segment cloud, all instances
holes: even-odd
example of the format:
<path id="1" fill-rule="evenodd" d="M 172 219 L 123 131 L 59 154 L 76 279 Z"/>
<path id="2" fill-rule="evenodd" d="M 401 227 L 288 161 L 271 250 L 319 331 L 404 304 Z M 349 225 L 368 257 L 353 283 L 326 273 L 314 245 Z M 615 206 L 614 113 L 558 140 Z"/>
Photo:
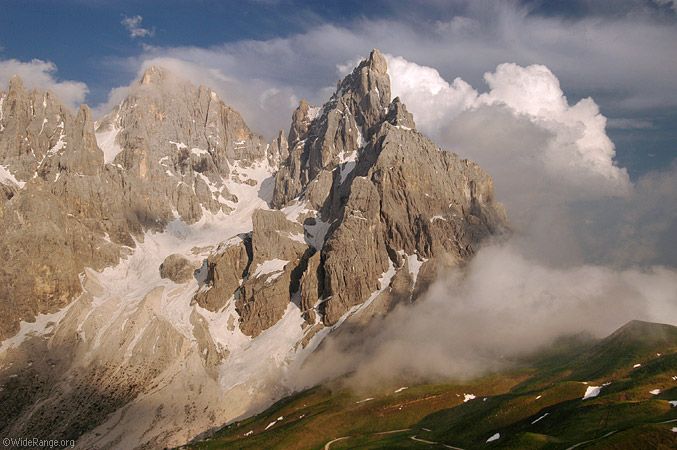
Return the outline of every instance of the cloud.
<path id="1" fill-rule="evenodd" d="M 654 0 L 656 4 L 670 8 L 675 12 L 677 13 L 677 1 L 673 0 Z"/>
<path id="2" fill-rule="evenodd" d="M 155 33 L 155 29 L 148 29 L 141 26 L 143 19 L 141 15 L 136 15 L 130 17 L 126 16 L 122 19 L 121 23 L 128 32 L 131 38 L 137 38 L 152 37 Z"/>
<path id="3" fill-rule="evenodd" d="M 604 337 L 627 322 L 635 319 L 677 324 L 677 271 L 664 268 L 614 270 L 604 266 L 586 265 L 564 268 L 551 267 L 525 257 L 518 248 L 510 244 L 486 246 L 473 259 L 465 270 L 454 271 L 434 284 L 425 296 L 413 304 L 403 303 L 383 319 L 374 321 L 361 333 L 339 333 L 336 339 L 328 340 L 316 355 L 309 360 L 296 379 L 300 388 L 347 373 L 358 386 L 377 387 L 385 380 L 432 380 L 470 377 L 516 364 L 518 359 L 546 348 L 560 337 L 580 334 Z"/>
<path id="4" fill-rule="evenodd" d="M 178 47 L 145 47 L 141 56 L 117 61 L 131 74 L 135 74 L 145 61 L 158 58 L 170 58 L 183 61 L 203 70 L 216 70 L 228 77 L 231 83 L 211 86 L 228 98 L 235 98 L 232 106 L 246 111 L 245 118 L 256 131 L 271 137 L 279 128 L 287 128 L 292 107 L 282 112 L 261 107 L 259 95 L 239 96 L 240 88 L 255 83 L 260 92 L 275 89 L 288 97 L 305 98 L 316 104 L 325 101 L 332 85 L 341 75 L 337 69 L 337 63 L 345 70 L 375 47 L 387 53 L 400 56 L 421 66 L 434 67 L 444 79 L 453 80 L 458 77 L 477 87 L 483 82 L 483 75 L 506 61 L 525 67 L 541 64 L 553 71 L 572 98 L 583 98 L 592 95 L 603 110 L 620 117 L 651 109 L 677 107 L 677 95 L 673 82 L 677 67 L 672 43 L 677 40 L 677 28 L 669 21 L 642 14 L 606 17 L 563 18 L 530 14 L 529 9 L 512 3 L 496 2 L 456 2 L 458 14 L 453 18 L 427 19 L 423 22 L 397 15 L 397 6 L 392 7 L 396 15 L 388 20 L 359 19 L 341 26 L 328 24 L 316 25 L 296 34 L 261 41 L 245 40 L 204 48 L 188 46 Z"/>
<path id="5" fill-rule="evenodd" d="M 519 363 L 519 359 L 547 348 L 562 336 L 587 335 L 602 338 L 632 319 L 677 324 L 677 260 L 672 250 L 677 229 L 677 162 L 663 171 L 650 172 L 632 184 L 625 171 L 614 163 L 614 147 L 605 132 L 606 121 L 590 97 L 570 105 L 556 76 L 544 65 L 502 64 L 484 76 L 489 90 L 481 93 L 458 77 L 450 84 L 434 68 L 419 66 L 400 57 L 388 56 L 393 95 L 399 95 L 413 113 L 418 126 L 464 156 L 471 156 L 494 176 L 499 199 L 506 202 L 515 233 L 505 242 L 484 244 L 467 266 L 443 274 L 414 305 L 404 301 L 383 319 L 374 319 L 365 328 L 335 335 L 292 377 L 295 390 L 345 375 L 352 387 L 372 389 L 386 382 L 436 381 L 441 379 L 471 377 Z"/>
<path id="6" fill-rule="evenodd" d="M 546 141 L 541 143 L 530 142 L 528 146 L 501 149 L 497 142 L 491 142 L 491 153 L 512 151 L 521 153 L 515 162 L 532 166 L 530 170 L 546 171 L 552 176 L 579 187 L 582 182 L 595 183 L 594 193 L 623 195 L 629 187 L 628 173 L 614 164 L 614 145 L 605 133 L 606 120 L 593 100 L 588 97 L 570 106 L 560 87 L 559 79 L 546 67 L 538 64 L 525 67 L 509 63 L 500 64 L 494 72 L 488 72 L 483 76 L 490 89 L 481 95 L 462 79 L 457 78 L 449 85 L 434 68 L 423 67 L 399 57 L 389 57 L 389 72 L 391 76 L 393 95 L 400 97 L 414 115 L 420 129 L 456 149 L 464 156 L 475 158 L 482 164 L 488 155 L 479 155 L 475 147 L 460 142 L 464 132 L 456 127 L 448 128 L 456 120 L 474 128 L 469 137 L 473 141 L 481 134 L 476 125 L 485 126 L 483 118 L 492 116 L 492 120 L 508 120 L 514 123 L 514 127 L 489 127 L 501 133 L 504 140 L 506 130 L 514 129 L 523 135 L 525 127 L 517 124 L 522 118 L 534 126 L 533 136 Z M 502 108 L 512 113 L 500 118 Z M 506 163 L 504 155 L 498 155 L 501 165 Z"/>
<path id="7" fill-rule="evenodd" d="M 468 266 L 441 276 L 413 306 L 406 303 L 358 333 L 338 333 L 307 363 L 298 379 L 301 386 L 347 374 L 356 385 L 373 387 L 388 378 L 429 379 L 473 376 L 509 365 L 522 356 L 546 348 L 559 337 L 584 333 L 601 337 L 633 319 L 677 324 L 677 258 L 672 250 L 677 229 L 677 162 L 664 170 L 647 173 L 633 184 L 624 169 L 616 165 L 614 145 L 606 133 L 607 121 L 592 97 L 570 103 L 557 76 L 546 65 L 503 63 L 482 76 L 488 88 L 483 93 L 458 76 L 448 83 L 438 70 L 410 62 L 405 58 L 388 56 L 393 95 L 400 96 L 416 120 L 417 126 L 444 147 L 476 161 L 494 177 L 498 199 L 505 203 L 515 232 L 506 243 L 483 245 Z"/>
<path id="8" fill-rule="evenodd" d="M 498 199 L 506 205 L 515 230 L 529 248 L 523 250 L 531 255 L 558 255 L 559 262 L 585 261 L 587 257 L 580 239 L 574 235 L 573 226 L 577 219 L 572 209 L 579 202 L 597 202 L 604 204 L 614 197 L 628 198 L 633 188 L 626 170 L 615 163 L 615 148 L 605 131 L 606 121 L 593 99 L 587 97 L 571 105 L 561 89 L 559 79 L 546 67 L 541 65 L 521 66 L 510 63 L 500 64 L 495 71 L 486 73 L 484 77 L 489 89 L 482 94 L 459 77 L 449 84 L 434 68 L 420 66 L 403 58 L 390 56 L 389 65 L 393 95 L 399 96 L 413 114 L 418 127 L 444 148 L 477 162 L 494 177 Z"/>
<path id="9" fill-rule="evenodd" d="M 677 255 L 674 251 L 675 237 L 677 233 L 677 211 L 673 205 L 677 205 L 677 160 L 668 167 L 647 173 L 638 179 L 627 198 L 617 199 L 609 199 L 604 202 L 594 201 L 577 204 L 574 213 L 578 220 L 574 223 L 573 232 L 579 238 L 581 247 L 585 248 L 589 258 L 616 266 L 661 264 L 677 268 Z"/>
<path id="10" fill-rule="evenodd" d="M 24 62 L 14 59 L 0 60 L 0 86 L 7 86 L 10 79 L 17 74 L 23 81 L 25 85 L 30 88 L 37 88 L 51 91 L 62 101 L 67 105 L 71 107 L 75 107 L 84 102 L 85 97 L 88 92 L 88 88 L 85 83 L 76 81 L 60 81 L 55 78 L 57 68 L 54 63 L 37 59 L 32 60 L 28 62 Z"/>
<path id="11" fill-rule="evenodd" d="M 607 120 L 607 128 L 613 129 L 630 130 L 645 130 L 654 129 L 655 127 L 654 123 L 650 120 L 633 118 L 612 118 Z"/>

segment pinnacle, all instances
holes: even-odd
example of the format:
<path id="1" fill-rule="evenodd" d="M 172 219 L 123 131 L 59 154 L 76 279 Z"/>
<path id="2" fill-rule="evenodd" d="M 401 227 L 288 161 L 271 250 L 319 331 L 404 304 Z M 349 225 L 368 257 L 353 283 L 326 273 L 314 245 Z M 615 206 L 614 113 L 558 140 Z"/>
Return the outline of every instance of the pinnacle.
<path id="1" fill-rule="evenodd" d="M 385 56 L 381 53 L 379 49 L 374 48 L 371 52 L 367 61 L 368 65 L 374 70 L 379 73 L 387 73 L 387 62 Z"/>
<path id="2" fill-rule="evenodd" d="M 160 66 L 152 65 L 145 69 L 140 82 L 143 85 L 155 84 L 156 85 L 167 79 L 170 73 L 168 69 Z"/>
<path id="3" fill-rule="evenodd" d="M 9 83 L 9 90 L 12 91 L 19 90 L 23 90 L 24 86 L 22 78 L 18 75 L 13 75 L 10 80 Z"/>

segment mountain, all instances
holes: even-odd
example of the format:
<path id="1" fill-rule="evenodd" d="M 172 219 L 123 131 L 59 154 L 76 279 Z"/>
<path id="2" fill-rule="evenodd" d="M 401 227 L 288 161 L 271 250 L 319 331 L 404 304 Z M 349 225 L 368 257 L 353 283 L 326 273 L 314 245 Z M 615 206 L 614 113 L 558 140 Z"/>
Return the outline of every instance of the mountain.
<path id="1" fill-rule="evenodd" d="M 7 263 L 0 267 L 0 311 L 5 319 L 0 326 L 0 429 L 3 435 L 75 438 L 79 448 L 154 448 L 181 444 L 212 428 L 263 409 L 289 392 L 286 381 L 324 339 L 329 339 L 347 319 L 355 324 L 386 313 L 398 302 L 415 301 L 441 270 L 467 262 L 483 240 L 508 228 L 504 211 L 494 200 L 492 179 L 478 165 L 441 149 L 416 130 L 414 119 L 398 98 L 390 100 L 390 83 L 385 58 L 376 49 L 340 82 L 332 98 L 320 108 L 302 102 L 293 114 L 288 138 L 282 132 L 270 144 L 249 130 L 242 117 L 207 87 L 198 87 L 160 67 L 149 67 L 121 103 L 95 124 L 86 105 L 75 116 L 49 93 L 26 90 L 17 78 L 0 97 L 0 255 Z"/>
<path id="2" fill-rule="evenodd" d="M 339 379 L 281 400 L 256 416 L 235 422 L 205 438 L 181 448 L 208 449 L 227 448 L 250 449 L 258 448 L 275 449 L 457 448 L 556 449 L 585 448 L 612 449 L 672 449 L 677 443 L 677 389 L 675 385 L 677 366 L 677 326 L 634 321 L 625 325 L 611 335 L 584 349 L 575 344 L 560 352 L 558 361 L 537 360 L 493 374 L 461 383 L 454 381 L 444 384 L 421 384 L 405 386 L 382 386 L 357 394 Z M 596 375 L 587 378 L 580 370 L 586 363 L 595 367 Z M 628 358 L 624 348 L 632 348 L 632 358 Z"/>

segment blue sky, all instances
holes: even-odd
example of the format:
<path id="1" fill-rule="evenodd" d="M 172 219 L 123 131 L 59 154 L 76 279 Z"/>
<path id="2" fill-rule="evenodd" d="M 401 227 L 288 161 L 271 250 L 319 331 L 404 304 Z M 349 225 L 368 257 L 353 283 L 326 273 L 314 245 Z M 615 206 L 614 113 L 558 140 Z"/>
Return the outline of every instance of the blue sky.
<path id="1" fill-rule="evenodd" d="M 385 2 L 366 2 L 357 0 L 301 1 L 256 1 L 174 0 L 120 1 L 92 0 L 68 1 L 40 0 L 3 0 L 0 4 L 0 44 L 3 48 L 2 57 L 29 60 L 35 58 L 52 61 L 58 66 L 60 78 L 86 81 L 90 89 L 89 101 L 95 103 L 105 100 L 111 87 L 126 81 L 127 74 L 111 73 L 110 65 L 102 62 L 110 57 L 127 57 L 141 53 L 144 44 L 163 46 L 195 46 L 206 47 L 246 39 L 264 40 L 293 34 L 323 23 L 343 23 L 365 16 L 376 16 L 390 9 Z M 124 18 L 140 15 L 143 19 L 141 26 L 153 31 L 152 36 L 130 39 L 129 32 L 121 23 Z"/>
<path id="2" fill-rule="evenodd" d="M 676 4 L 670 0 L 563 1 L 559 0 L 511 2 L 423 0 L 413 1 L 337 1 L 259 0 L 246 1 L 170 0 L 127 1 L 85 0 L 58 1 L 38 0 L 4 0 L 0 2 L 0 59 L 27 62 L 36 59 L 52 62 L 57 68 L 50 75 L 56 80 L 71 80 L 86 83 L 86 103 L 104 110 L 112 89 L 129 84 L 148 61 L 171 59 L 185 60 L 197 67 L 210 68 L 241 81 L 251 80 L 256 89 L 282 92 L 271 106 L 291 108 L 288 98 L 305 97 L 320 103 L 340 75 L 335 67 L 364 55 L 372 47 L 439 70 L 448 82 L 459 76 L 480 90 L 483 86 L 482 75 L 503 62 L 547 65 L 557 75 L 570 103 L 591 95 L 610 120 L 608 133 L 616 144 L 618 164 L 627 167 L 633 176 L 668 165 L 676 155 L 677 89 L 674 84 L 677 55 Z M 288 119 L 259 119 L 259 113 L 243 99 L 233 98 L 232 102 L 255 128 L 278 127 Z M 138 34 L 134 37 L 123 21 L 131 18 Z M 315 39 L 324 30 L 327 40 Z"/>

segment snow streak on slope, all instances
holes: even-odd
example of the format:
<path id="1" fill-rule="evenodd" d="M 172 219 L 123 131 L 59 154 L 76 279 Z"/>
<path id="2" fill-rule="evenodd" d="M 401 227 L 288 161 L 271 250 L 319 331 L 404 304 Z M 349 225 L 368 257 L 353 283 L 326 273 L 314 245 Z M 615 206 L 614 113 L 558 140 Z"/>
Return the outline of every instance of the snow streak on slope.
<path id="1" fill-rule="evenodd" d="M 0 183 L 8 184 L 6 183 L 12 184 L 22 189 L 25 185 L 25 182 L 19 181 L 15 177 L 9 170 L 6 166 L 0 165 Z"/>
<path id="2" fill-rule="evenodd" d="M 118 124 L 119 118 L 119 108 L 115 118 L 111 123 L 106 130 L 99 130 L 98 123 L 95 125 L 96 133 L 95 133 L 97 144 L 104 154 L 104 163 L 112 163 L 117 155 L 123 150 L 120 145 L 115 141 L 121 129 Z"/>
<path id="3" fill-rule="evenodd" d="M 124 357 L 121 365 L 130 365 L 135 356 L 162 351 L 167 345 L 166 333 L 176 333 L 182 348 L 181 358 L 161 375 L 158 387 L 141 395 L 105 423 L 82 438 L 79 445 L 86 447 L 92 445 L 99 446 L 113 442 L 131 448 L 142 442 L 180 444 L 216 424 L 224 422 L 268 403 L 274 395 L 263 389 L 278 377 L 285 363 L 292 356 L 294 345 L 303 337 L 302 320 L 299 309 L 291 302 L 282 321 L 254 340 L 239 331 L 233 298 L 219 313 L 212 313 L 190 303 L 199 286 L 196 279 L 181 285 L 160 278 L 158 267 L 169 254 L 179 253 L 194 261 L 198 267 L 217 244 L 252 230 L 252 213 L 259 208 L 266 208 L 271 193 L 260 188 L 273 171 L 264 162 L 252 167 L 237 167 L 238 172 L 258 182 L 255 187 L 231 181 L 226 182 L 228 189 L 238 197 L 237 209 L 230 214 L 211 215 L 205 210 L 201 220 L 191 226 L 177 220 L 171 223 L 163 233 L 147 234 L 127 260 L 98 274 L 88 270 L 87 277 L 99 287 L 85 321 L 79 321 L 78 332 L 88 344 L 89 353 L 96 359 L 121 333 L 126 344 L 120 352 Z M 205 414 L 187 414 L 176 421 L 158 420 L 146 411 L 157 404 L 179 411 L 192 404 Z M 170 324 L 170 331 L 152 332 L 156 322 Z M 139 312 L 148 310 L 152 313 L 140 320 Z M 186 384 L 192 386 L 193 392 L 186 392 Z"/>
<path id="4" fill-rule="evenodd" d="M 54 380 L 54 395 L 67 398 L 74 386 L 87 385 L 94 375 L 98 386 L 110 386 L 113 392 L 125 391 L 130 386 L 140 386 L 138 394 L 128 403 L 108 416 L 102 424 L 82 437 L 77 444 L 81 448 L 135 448 L 143 444 L 153 448 L 183 444 L 198 434 L 247 413 L 266 407 L 285 393 L 282 387 L 285 369 L 290 361 L 300 359 L 307 351 L 296 345 L 304 337 L 303 320 L 297 304 L 290 302 L 283 319 L 253 340 L 240 332 L 233 299 L 220 311 L 212 313 L 191 302 L 200 285 L 198 278 L 181 285 L 160 277 L 159 266 L 169 254 L 181 254 L 199 266 L 220 243 L 252 230 L 252 214 L 259 208 L 267 209 L 272 193 L 272 168 L 264 161 L 246 167 L 235 164 L 233 169 L 246 179 L 257 181 L 255 186 L 232 180 L 224 180 L 225 185 L 238 199 L 233 212 L 214 215 L 205 210 L 199 223 L 188 225 L 176 219 L 162 233 L 147 233 L 117 266 L 98 272 L 87 268 L 81 277 L 84 293 L 68 307 L 54 314 L 40 316 L 35 323 L 22 323 L 20 334 L 2 344 L 0 358 L 5 356 L 8 348 L 17 348 L 27 337 L 42 336 L 50 342 L 57 342 L 65 336 L 75 336 L 77 344 L 71 365 L 60 378 Z M 171 420 L 166 419 L 166 411 L 172 411 Z"/>
<path id="5" fill-rule="evenodd" d="M 240 176 L 223 181 L 228 190 L 238 198 L 231 213 L 212 214 L 205 210 L 201 220 L 191 226 L 176 218 L 162 233 L 146 233 L 116 266 L 97 271 L 87 268 L 81 277 L 84 293 L 66 308 L 52 315 L 42 317 L 34 324 L 23 323 L 20 334 L 0 347 L 0 358 L 11 348 L 20 347 L 24 338 L 42 336 L 49 345 L 70 340 L 77 344 L 68 366 L 54 380 L 50 401 L 68 401 L 81 385 L 106 389 L 101 398 L 114 405 L 101 424 L 78 439 L 78 448 L 158 448 L 181 445 L 207 430 L 266 408 L 273 402 L 290 393 L 293 373 L 328 334 L 352 314 L 357 314 L 387 288 L 396 271 L 393 265 L 381 276 L 380 287 L 363 306 L 355 306 L 333 327 L 322 329 L 311 337 L 301 314 L 299 297 L 292 298 L 281 320 L 254 339 L 240 332 L 234 297 L 230 298 L 221 310 L 211 313 L 192 301 L 204 281 L 200 270 L 189 282 L 178 284 L 160 277 L 159 267 L 168 255 L 180 254 L 199 267 L 204 265 L 206 258 L 222 244 L 252 230 L 252 216 L 257 209 L 267 209 L 272 195 L 272 168 L 263 160 L 251 166 L 235 164 L 230 168 Z M 306 241 L 321 248 L 328 223 L 306 229 Z M 258 270 L 272 277 L 288 261 L 273 260 L 262 263 Z M 298 215 L 315 213 L 302 202 L 283 211 L 294 221 Z M 131 397 L 115 401 L 115 394 L 135 389 Z"/>

